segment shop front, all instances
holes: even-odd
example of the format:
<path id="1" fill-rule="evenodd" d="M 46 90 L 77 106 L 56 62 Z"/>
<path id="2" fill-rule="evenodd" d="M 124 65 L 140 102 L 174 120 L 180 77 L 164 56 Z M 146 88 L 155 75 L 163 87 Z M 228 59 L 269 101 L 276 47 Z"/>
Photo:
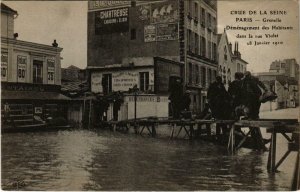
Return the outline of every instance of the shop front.
<path id="1" fill-rule="evenodd" d="M 44 85 L 38 84 L 18 83 L 14 83 L 2 82 L 1 102 L 2 120 L 2 124 L 5 128 L 5 122 L 8 122 L 8 117 L 10 124 L 6 126 L 28 126 L 33 125 L 39 123 L 45 123 L 49 119 L 59 118 L 63 118 L 67 120 L 69 98 L 59 93 L 60 86 L 56 85 Z"/>

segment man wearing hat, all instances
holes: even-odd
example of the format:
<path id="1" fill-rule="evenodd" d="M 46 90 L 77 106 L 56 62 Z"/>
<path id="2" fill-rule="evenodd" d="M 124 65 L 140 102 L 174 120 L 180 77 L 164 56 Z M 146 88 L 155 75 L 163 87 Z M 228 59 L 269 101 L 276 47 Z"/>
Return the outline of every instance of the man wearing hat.
<path id="1" fill-rule="evenodd" d="M 246 71 L 244 74 L 245 77 L 244 78 L 242 81 L 242 92 L 243 104 L 247 107 L 249 111 L 247 115 L 248 118 L 253 119 L 258 119 L 259 117 L 259 112 L 261 104 L 260 99 L 260 97 L 262 94 L 261 88 L 262 89 L 265 91 L 267 91 L 268 90 L 266 86 L 260 81 L 255 77 L 253 77 L 249 71 Z"/>
<path id="2" fill-rule="evenodd" d="M 242 103 L 242 79 L 244 75 L 244 74 L 240 72 L 236 72 L 235 75 L 235 80 L 230 83 L 229 85 L 228 92 L 230 95 L 232 99 L 232 111 L 235 112 L 233 116 L 237 119 L 239 119 L 239 115 L 241 115 L 237 113 L 238 109 L 241 107 Z"/>

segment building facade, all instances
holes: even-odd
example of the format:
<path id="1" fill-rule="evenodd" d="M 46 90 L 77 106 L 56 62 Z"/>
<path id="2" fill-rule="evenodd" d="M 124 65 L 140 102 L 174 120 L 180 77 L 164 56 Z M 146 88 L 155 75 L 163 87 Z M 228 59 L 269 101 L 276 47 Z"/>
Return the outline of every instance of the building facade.
<path id="1" fill-rule="evenodd" d="M 161 1 L 89 1 L 88 20 L 88 68 L 93 68 L 102 67 L 110 65 L 119 65 L 122 67 L 145 65 L 153 58 L 158 57 L 181 63 L 184 67 L 181 76 L 184 81 L 185 89 L 191 90 L 191 109 L 195 112 L 199 112 L 205 100 L 206 92 L 209 85 L 214 79 L 217 73 L 217 20 L 216 3 L 212 1 L 196 0 L 192 1 L 172 0 L 165 0 Z"/>
<path id="2" fill-rule="evenodd" d="M 43 118 L 54 113 L 62 112 L 65 110 L 62 102 L 68 100 L 68 98 L 60 94 L 61 76 L 61 58 L 60 54 L 62 50 L 55 42 L 52 46 L 25 41 L 17 40 L 18 34 L 14 33 L 14 21 L 19 13 L 2 3 L 1 4 L 1 84 L 2 88 L 1 92 L 2 110 L 4 103 L 10 107 L 11 115 L 16 121 L 24 124 L 33 122 L 33 116 L 35 115 Z"/>
<path id="3" fill-rule="evenodd" d="M 266 72 L 257 74 L 258 79 L 261 81 L 268 87 L 268 89 L 276 93 L 277 97 L 277 99 L 271 102 L 268 102 L 262 105 L 261 110 L 264 111 L 268 111 L 285 108 L 289 108 L 299 106 L 299 96 L 298 81 L 294 78 L 285 76 L 284 74 L 279 74 L 275 72 Z"/>
<path id="4" fill-rule="evenodd" d="M 225 30 L 224 33 L 220 34 L 219 33 L 218 54 L 218 65 L 219 63 L 218 70 L 218 75 L 222 77 L 225 86 L 227 89 L 229 85 L 234 79 L 234 77 L 236 72 L 240 72 L 244 73 L 247 69 L 247 67 L 248 63 L 241 58 L 241 54 L 238 47 L 240 45 L 236 42 L 235 41 L 234 50 L 233 49 L 232 45 L 228 40 L 227 34 Z"/>
<path id="5" fill-rule="evenodd" d="M 274 72 L 280 74 L 284 74 L 285 76 L 294 78 L 298 80 L 299 80 L 299 65 L 296 60 L 297 59 L 284 59 L 282 60 L 277 60 L 272 62 L 270 66 L 270 72 Z"/>

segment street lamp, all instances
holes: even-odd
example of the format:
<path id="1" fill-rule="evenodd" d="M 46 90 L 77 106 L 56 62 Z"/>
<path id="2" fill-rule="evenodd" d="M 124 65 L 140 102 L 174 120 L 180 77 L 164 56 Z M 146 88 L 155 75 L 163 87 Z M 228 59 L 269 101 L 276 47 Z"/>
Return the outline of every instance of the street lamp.
<path id="1" fill-rule="evenodd" d="M 137 105 L 137 96 L 139 89 L 138 90 L 137 85 L 134 85 L 133 90 L 132 88 L 134 95 L 134 120 L 136 123 L 136 119 Z"/>
<path id="2" fill-rule="evenodd" d="M 134 94 L 134 129 L 136 134 L 138 134 L 138 132 L 136 120 L 137 106 L 137 96 L 139 89 L 138 90 L 137 85 L 134 85 L 133 89 L 132 90 Z"/>

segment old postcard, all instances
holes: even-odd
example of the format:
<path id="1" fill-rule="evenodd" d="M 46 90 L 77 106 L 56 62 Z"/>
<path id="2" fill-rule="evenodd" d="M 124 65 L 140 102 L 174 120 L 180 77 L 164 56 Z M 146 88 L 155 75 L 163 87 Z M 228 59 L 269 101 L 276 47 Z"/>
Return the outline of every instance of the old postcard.
<path id="1" fill-rule="evenodd" d="M 100 0 L 76 1 L 23 1 L 1 0 L 1 190 L 55 191 L 197 191 L 204 190 L 279 191 L 300 189 L 299 118 L 299 65 L 300 59 L 299 0 L 151 0 L 116 1 Z"/>

